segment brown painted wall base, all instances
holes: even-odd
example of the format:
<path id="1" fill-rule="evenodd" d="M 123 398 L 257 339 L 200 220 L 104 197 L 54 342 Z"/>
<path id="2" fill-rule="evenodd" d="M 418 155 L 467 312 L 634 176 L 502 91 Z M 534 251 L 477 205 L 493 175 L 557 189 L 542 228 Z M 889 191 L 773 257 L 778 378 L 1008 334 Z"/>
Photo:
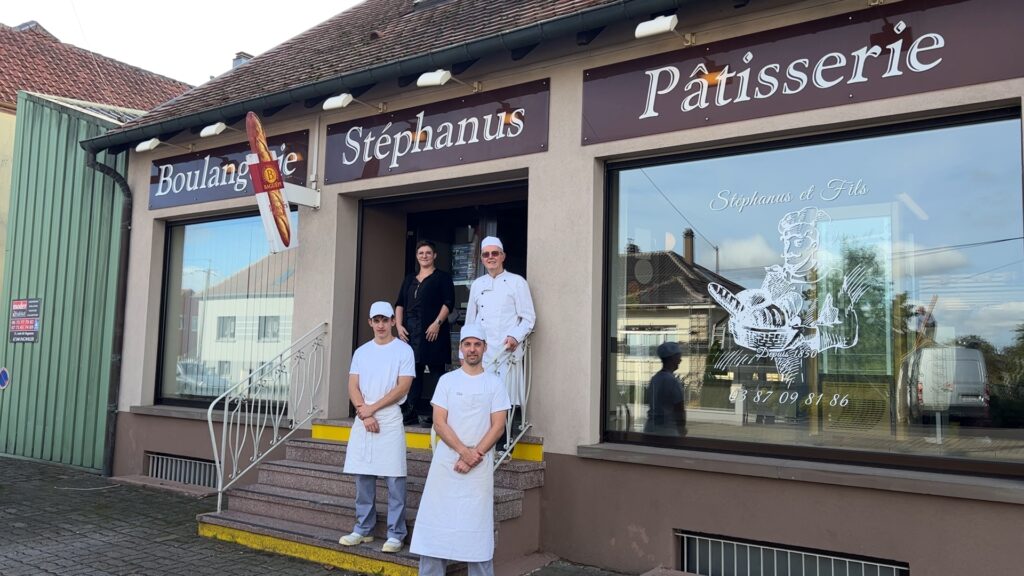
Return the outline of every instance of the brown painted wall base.
<path id="1" fill-rule="evenodd" d="M 213 456 L 208 426 L 204 410 L 201 419 L 122 412 L 118 414 L 113 476 L 146 475 L 146 452 L 212 460 Z M 254 470 L 240 479 L 242 485 L 256 480 Z M 295 439 L 309 437 L 308 431 L 301 430 L 296 433 Z M 279 455 L 272 454 L 269 459 L 283 459 L 285 454 L 282 446 Z M 251 451 L 244 451 L 241 461 L 247 462 Z M 217 422 L 215 426 L 219 434 L 221 424 Z M 185 413 L 194 409 L 179 409 Z M 171 408 L 159 408 L 171 412 Z M 265 434 L 265 438 L 269 438 L 271 434 Z"/>
<path id="2" fill-rule="evenodd" d="M 821 484 L 592 460 L 549 453 L 543 494 L 541 527 L 543 550 L 572 561 L 638 574 L 659 565 L 679 569 L 680 555 L 674 530 L 681 530 L 906 562 L 914 575 L 942 575 L 1001 576 L 1020 573 L 1024 506 L 955 498 L 928 496 Z"/>

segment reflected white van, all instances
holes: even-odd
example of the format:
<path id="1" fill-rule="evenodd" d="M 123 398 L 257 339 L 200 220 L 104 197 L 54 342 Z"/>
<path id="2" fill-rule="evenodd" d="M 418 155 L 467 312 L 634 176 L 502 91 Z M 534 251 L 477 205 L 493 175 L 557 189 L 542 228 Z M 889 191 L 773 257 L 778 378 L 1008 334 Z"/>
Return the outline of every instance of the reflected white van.
<path id="1" fill-rule="evenodd" d="M 939 415 L 944 415 L 964 421 L 983 421 L 989 417 L 989 398 L 987 386 L 987 374 L 983 354 L 977 349 L 949 346 L 935 346 L 918 349 L 909 354 L 902 363 L 898 380 L 898 399 L 902 414 L 901 418 L 917 424 Z"/>

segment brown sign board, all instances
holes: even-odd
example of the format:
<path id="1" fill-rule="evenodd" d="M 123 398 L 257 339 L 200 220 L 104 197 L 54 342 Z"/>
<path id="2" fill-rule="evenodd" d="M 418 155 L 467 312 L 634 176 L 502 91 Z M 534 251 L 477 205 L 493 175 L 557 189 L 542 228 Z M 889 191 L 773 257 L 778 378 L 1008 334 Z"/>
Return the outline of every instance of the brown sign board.
<path id="1" fill-rule="evenodd" d="M 823 108 L 1019 77 L 1024 73 L 1024 60 L 1019 55 L 1024 35 L 1024 4 L 1016 0 L 907 0 L 829 18 L 592 69 L 584 71 L 582 141 L 585 145 L 748 119 Z"/>
<path id="2" fill-rule="evenodd" d="M 243 141 L 236 144 L 163 159 L 151 164 L 151 178 L 149 190 L 149 209 L 155 209 L 250 196 L 255 194 L 244 157 L 250 152 L 248 141 Z M 302 186 L 306 184 L 308 156 L 309 131 L 300 131 L 266 138 L 268 146 L 277 156 L 280 169 L 285 181 Z"/>
<path id="3" fill-rule="evenodd" d="M 548 142 L 549 98 L 549 81 L 542 80 L 505 88 L 473 94 L 416 108 L 400 110 L 330 125 L 327 130 L 325 183 L 329 184 L 456 165 L 546 151 Z"/>

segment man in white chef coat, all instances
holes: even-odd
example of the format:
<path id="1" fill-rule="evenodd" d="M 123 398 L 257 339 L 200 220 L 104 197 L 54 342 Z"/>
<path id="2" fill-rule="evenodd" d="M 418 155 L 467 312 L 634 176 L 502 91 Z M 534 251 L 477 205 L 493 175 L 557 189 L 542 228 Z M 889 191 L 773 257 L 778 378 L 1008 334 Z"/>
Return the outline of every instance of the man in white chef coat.
<path id="1" fill-rule="evenodd" d="M 463 359 L 461 368 L 441 376 L 432 400 L 434 429 L 440 440 L 435 448 L 417 516 L 410 551 L 420 555 L 419 576 L 444 576 L 448 561 L 468 562 L 468 576 L 493 576 L 494 530 L 493 505 L 493 446 L 504 430 L 506 414 L 510 404 L 504 385 L 493 373 L 485 370 L 482 363 L 487 347 L 485 331 L 480 325 L 467 324 L 460 332 L 460 349 Z"/>
<path id="2" fill-rule="evenodd" d="M 339 544 L 351 546 L 374 541 L 372 533 L 376 520 L 375 498 L 377 477 L 385 477 L 388 489 L 387 539 L 381 551 L 392 553 L 400 551 L 407 532 L 405 517 L 406 479 L 406 446 L 402 414 L 399 406 L 405 399 L 415 374 L 415 362 L 412 348 L 393 334 L 395 324 L 394 311 L 390 303 L 379 301 L 370 305 L 369 322 L 375 337 L 357 349 L 352 358 L 348 386 L 350 398 L 357 411 L 346 450 L 344 473 L 354 475 L 356 480 L 356 520 L 353 532 L 340 538 Z"/>
<path id="3" fill-rule="evenodd" d="M 505 255 L 501 239 L 489 235 L 481 243 L 481 259 L 487 273 L 472 282 L 467 309 L 466 324 L 480 324 L 486 336 L 487 348 L 484 359 L 485 369 L 495 372 L 505 384 L 512 406 L 521 406 L 525 399 L 525 376 L 522 362 L 524 350 L 521 344 L 535 327 L 536 315 L 529 286 L 523 277 L 504 269 Z"/>

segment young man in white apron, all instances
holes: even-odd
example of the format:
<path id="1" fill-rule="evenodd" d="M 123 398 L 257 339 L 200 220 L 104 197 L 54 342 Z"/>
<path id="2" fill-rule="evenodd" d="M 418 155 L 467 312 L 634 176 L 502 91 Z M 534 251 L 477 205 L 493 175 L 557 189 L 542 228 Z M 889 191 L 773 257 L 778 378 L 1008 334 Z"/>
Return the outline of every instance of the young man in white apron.
<path id="1" fill-rule="evenodd" d="M 510 403 L 504 384 L 491 372 L 485 371 L 482 362 L 487 345 L 484 330 L 479 325 L 465 325 L 460 332 L 460 348 L 463 358 L 462 367 L 441 377 L 432 400 L 434 428 L 440 440 L 435 449 L 417 516 L 410 551 L 420 555 L 419 576 L 444 576 L 448 560 L 467 562 L 469 576 L 493 576 L 494 531 L 493 508 L 493 446 L 504 430 L 506 416 Z"/>
<path id="2" fill-rule="evenodd" d="M 352 358 L 348 387 L 350 398 L 357 412 L 348 443 L 343 473 L 356 477 L 356 521 L 353 532 L 340 538 L 339 544 L 350 546 L 373 541 L 372 532 L 376 519 L 375 497 L 377 476 L 386 478 L 388 489 L 388 537 L 381 551 L 392 553 L 400 551 L 407 532 L 405 517 L 406 479 L 406 446 L 402 413 L 398 405 L 404 401 L 415 374 L 414 352 L 410 346 L 393 335 L 395 323 L 393 308 L 390 303 L 379 301 L 371 305 L 369 322 L 375 337 L 357 349 Z"/>

